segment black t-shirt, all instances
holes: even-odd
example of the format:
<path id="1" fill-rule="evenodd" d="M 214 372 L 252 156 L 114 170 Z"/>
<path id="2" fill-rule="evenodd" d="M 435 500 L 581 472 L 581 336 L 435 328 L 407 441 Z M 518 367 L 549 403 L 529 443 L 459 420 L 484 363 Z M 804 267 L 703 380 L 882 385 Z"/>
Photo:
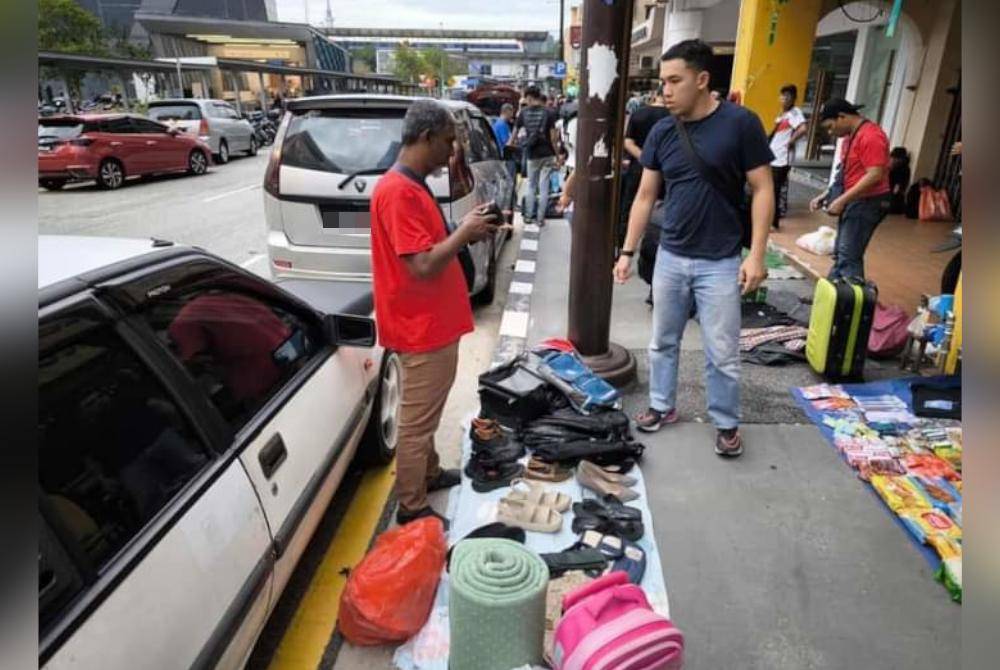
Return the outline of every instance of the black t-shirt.
<path id="1" fill-rule="evenodd" d="M 664 107 L 645 105 L 630 116 L 625 137 L 633 140 L 641 149 L 655 124 L 663 118 L 669 115 L 669 111 Z M 640 161 L 631 158 L 629 168 L 630 173 L 639 174 L 642 170 L 642 165 Z"/>
<path id="2" fill-rule="evenodd" d="M 656 123 L 646 140 L 640 161 L 645 168 L 661 171 L 665 186 L 665 214 L 660 241 L 662 247 L 675 254 L 695 258 L 717 259 L 728 258 L 741 252 L 741 217 L 732 203 L 741 201 L 747 171 L 770 163 L 774 157 L 769 147 L 767 137 L 759 118 L 747 108 L 723 101 L 712 114 L 698 121 L 685 123 L 695 150 L 706 164 L 725 176 L 725 182 L 733 185 L 734 192 L 726 198 L 704 179 L 688 158 L 677 134 L 674 117 L 668 116 Z"/>
<path id="3" fill-rule="evenodd" d="M 528 106 L 521 110 L 516 121 L 514 131 L 515 135 L 522 126 L 526 129 L 527 133 L 524 145 L 529 159 L 539 159 L 554 156 L 555 151 L 551 141 L 551 132 L 555 126 L 555 115 L 549 112 L 544 106 Z"/>

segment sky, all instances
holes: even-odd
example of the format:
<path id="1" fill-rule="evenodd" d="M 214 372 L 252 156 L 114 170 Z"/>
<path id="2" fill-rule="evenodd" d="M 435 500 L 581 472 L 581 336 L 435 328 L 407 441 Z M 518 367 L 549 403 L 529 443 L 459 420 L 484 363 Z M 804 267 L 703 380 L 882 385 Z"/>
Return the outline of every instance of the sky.
<path id="1" fill-rule="evenodd" d="M 335 27 L 480 29 L 485 30 L 547 30 L 553 33 L 558 33 L 559 0 L 330 0 Z M 279 21 L 304 22 L 307 2 L 310 23 L 322 26 L 326 15 L 327 0 L 275 0 Z M 570 5 L 579 4 L 579 0 L 566 0 L 567 22 Z"/>

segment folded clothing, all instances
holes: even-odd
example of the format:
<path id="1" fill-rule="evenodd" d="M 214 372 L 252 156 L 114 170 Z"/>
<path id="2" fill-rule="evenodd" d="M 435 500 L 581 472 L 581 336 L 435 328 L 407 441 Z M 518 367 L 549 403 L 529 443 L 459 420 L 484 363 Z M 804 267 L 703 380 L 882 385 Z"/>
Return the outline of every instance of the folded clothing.
<path id="1" fill-rule="evenodd" d="M 545 630 L 546 591 L 549 579 L 549 568 L 538 555 L 516 542 L 503 539 L 470 539 L 457 544 L 452 555 L 449 600 L 450 648 L 449 670 L 507 670 L 525 665 L 541 665 L 543 661 L 543 638 Z"/>

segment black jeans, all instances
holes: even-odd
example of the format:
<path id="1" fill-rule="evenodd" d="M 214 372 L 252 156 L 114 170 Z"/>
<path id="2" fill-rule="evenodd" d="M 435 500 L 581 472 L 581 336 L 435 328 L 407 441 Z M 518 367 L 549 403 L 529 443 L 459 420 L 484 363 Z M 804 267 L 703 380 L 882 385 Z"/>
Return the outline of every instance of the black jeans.
<path id="1" fill-rule="evenodd" d="M 774 190 L 774 200 L 775 206 L 772 224 L 774 228 L 779 228 L 779 219 L 786 214 L 787 206 L 787 188 L 788 176 L 790 172 L 790 166 L 782 166 L 780 167 L 772 167 Z"/>
<path id="2" fill-rule="evenodd" d="M 864 278 L 864 254 L 875 230 L 888 213 L 889 195 L 882 195 L 859 199 L 849 204 L 839 218 L 837 234 L 833 256 L 833 265 L 828 276 L 829 279 L 842 278 Z"/>

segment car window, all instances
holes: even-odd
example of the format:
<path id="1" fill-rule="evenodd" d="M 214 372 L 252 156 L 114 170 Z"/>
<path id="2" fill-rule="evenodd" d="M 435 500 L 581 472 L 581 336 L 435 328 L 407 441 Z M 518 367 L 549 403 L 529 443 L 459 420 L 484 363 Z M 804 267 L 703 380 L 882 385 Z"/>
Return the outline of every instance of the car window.
<path id="1" fill-rule="evenodd" d="M 148 116 L 152 119 L 159 121 L 176 121 L 199 120 L 202 118 L 201 112 L 197 104 L 184 103 L 186 104 L 176 104 L 150 105 L 148 112 Z"/>
<path id="2" fill-rule="evenodd" d="M 115 118 L 105 119 L 100 122 L 100 128 L 102 132 L 120 134 L 134 132 L 133 127 L 128 117 L 119 117 Z"/>
<path id="3" fill-rule="evenodd" d="M 321 338 L 316 324 L 308 323 L 271 299 L 225 286 L 208 286 L 176 295 L 167 295 L 150 304 L 143 312 L 143 316 L 159 338 L 198 383 L 234 430 L 238 430 L 303 367 L 320 348 Z"/>
<path id="4" fill-rule="evenodd" d="M 235 109 L 228 105 L 217 103 L 213 103 L 214 115 L 216 118 L 231 119 L 236 119 L 240 118 Z"/>
<path id="5" fill-rule="evenodd" d="M 143 133 L 167 133 L 167 127 L 159 123 L 146 119 L 138 118 L 134 118 L 131 120 L 136 132 Z"/>
<path id="6" fill-rule="evenodd" d="M 469 116 L 469 130 L 470 162 L 473 163 L 499 159 L 499 156 L 494 135 L 488 127 L 485 129 L 488 133 L 484 132 L 484 119 Z"/>
<path id="7" fill-rule="evenodd" d="M 99 574 L 114 558 L 213 458 L 172 395 L 118 334 L 112 325 L 92 311 L 80 311 L 40 322 L 38 384 L 39 479 L 42 511 L 64 541 L 72 544 L 89 575 Z"/>
<path id="8" fill-rule="evenodd" d="M 40 631 L 44 631 L 57 617 L 60 612 L 82 591 L 85 583 L 82 571 L 73 561 L 48 524 L 41 518 L 38 526 L 39 534 L 37 564 L 39 580 L 39 617 Z"/>
<path id="9" fill-rule="evenodd" d="M 373 169 L 389 169 L 396 160 L 401 143 L 404 110 L 311 110 L 296 114 L 291 118 L 282 146 L 282 165 L 344 174 Z"/>

